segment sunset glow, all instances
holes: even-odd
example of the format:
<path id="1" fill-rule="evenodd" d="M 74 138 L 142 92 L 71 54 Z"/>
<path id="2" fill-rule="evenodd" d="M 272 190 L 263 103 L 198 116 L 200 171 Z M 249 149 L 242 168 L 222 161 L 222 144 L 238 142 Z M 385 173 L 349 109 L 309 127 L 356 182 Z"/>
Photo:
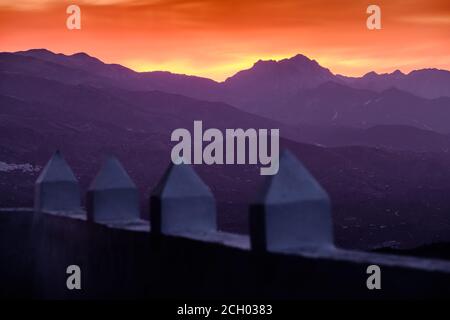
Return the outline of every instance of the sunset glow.
<path id="1" fill-rule="evenodd" d="M 341 0 L 322 1 L 312 0 L 249 0 L 245 1 L 171 0 L 132 1 L 110 0 L 73 0 L 69 2 L 53 0 L 20 0 L 14 1 L 0 0 L 0 51 L 16 51 L 34 48 L 46 48 L 55 52 L 70 54 L 82 51 L 99 58 L 108 63 L 118 63 L 139 71 L 167 70 L 172 72 L 190 74 L 222 80 L 242 69 L 248 68 L 259 59 L 281 59 L 301 53 L 315 60 L 335 73 L 350 75 L 361 75 L 369 71 L 388 72 L 398 69 L 404 72 L 427 67 L 450 69 L 450 2 L 446 0 L 423 0 L 377 1 L 382 11 L 382 30 L 369 31 L 366 27 L 366 7 L 373 2 Z M 67 30 L 65 22 L 67 17 L 66 8 L 70 4 L 79 4 L 82 14 L 82 30 Z"/>

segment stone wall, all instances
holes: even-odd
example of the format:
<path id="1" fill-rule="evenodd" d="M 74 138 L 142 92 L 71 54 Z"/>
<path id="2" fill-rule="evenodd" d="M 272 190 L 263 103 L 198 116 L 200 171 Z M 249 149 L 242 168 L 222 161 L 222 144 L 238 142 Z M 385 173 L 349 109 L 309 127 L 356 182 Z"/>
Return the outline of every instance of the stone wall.
<path id="1" fill-rule="evenodd" d="M 88 190 L 86 211 L 81 205 L 78 183 L 61 154 L 57 151 L 36 182 L 35 209 L 5 209 L 0 211 L 0 296 L 10 298 L 69 299 L 198 298 L 206 299 L 223 298 L 313 299 L 318 298 L 356 299 L 405 298 L 441 298 L 450 296 L 450 262 L 446 261 L 345 250 L 334 247 L 331 208 L 327 194 L 302 164 L 288 152 L 281 154 L 279 174 L 270 177 L 253 205 L 249 208 L 250 236 L 225 233 L 217 230 L 215 200 L 210 190 L 188 165 L 169 166 L 161 181 L 150 196 L 151 222 L 139 219 L 139 196 L 135 186 L 116 158 L 109 158 Z M 369 290 L 365 284 L 369 275 L 365 272 L 370 264 L 381 267 L 381 290 Z M 66 285 L 67 269 L 72 264 L 81 268 L 81 290 L 69 290 Z"/>

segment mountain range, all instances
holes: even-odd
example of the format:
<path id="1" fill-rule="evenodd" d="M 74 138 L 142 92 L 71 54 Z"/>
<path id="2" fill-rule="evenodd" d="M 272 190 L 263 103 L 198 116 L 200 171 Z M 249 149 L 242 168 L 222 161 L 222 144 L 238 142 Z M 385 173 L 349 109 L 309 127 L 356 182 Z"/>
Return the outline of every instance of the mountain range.
<path id="1" fill-rule="evenodd" d="M 34 58 L 51 64 L 39 66 L 60 79 L 61 74 L 55 72 L 54 64 L 69 68 L 76 72 L 82 70 L 87 78 L 70 78 L 71 71 L 64 70 L 67 74 L 65 80 L 72 83 L 91 78 L 92 84 L 103 85 L 115 83 L 124 86 L 126 81 L 131 81 L 128 87 L 139 89 L 168 91 L 188 95 L 189 91 L 193 95 L 201 94 L 206 96 L 210 94 L 221 96 L 220 90 L 223 95 L 250 96 L 260 93 L 283 96 L 295 94 L 301 89 L 308 89 L 330 81 L 344 84 L 351 87 L 379 92 L 392 88 L 396 88 L 424 98 L 450 97 L 450 72 L 446 70 L 432 69 L 415 70 L 405 74 L 398 70 L 391 73 L 381 74 L 372 71 L 361 77 L 350 77 L 332 74 L 330 70 L 321 66 L 317 62 L 303 55 L 299 54 L 291 58 L 278 61 L 271 60 L 265 61 L 259 60 L 249 69 L 240 71 L 222 82 L 218 82 L 205 78 L 176 74 L 160 71 L 139 73 L 117 64 L 106 64 L 99 60 L 84 53 L 77 53 L 72 55 L 56 54 L 45 49 L 34 49 L 13 53 L 2 53 L 2 62 L 18 63 L 19 57 Z M 19 62 L 24 68 L 29 62 L 23 60 Z"/>
<path id="2" fill-rule="evenodd" d="M 346 77 L 333 74 L 315 61 L 301 55 L 278 61 L 258 61 L 250 69 L 241 71 L 220 83 L 209 79 L 163 72 L 148 72 L 138 73 L 119 65 L 106 64 L 84 53 L 79 53 L 69 56 L 53 53 L 44 49 L 38 49 L 21 52 L 0 54 L 0 67 L 3 72 L 25 72 L 29 75 L 42 76 L 69 84 L 83 84 L 101 88 L 119 88 L 135 91 L 145 91 L 156 90 L 178 94 L 206 101 L 219 101 L 233 105 L 241 110 L 290 124 L 299 125 L 304 124 L 346 126 L 360 128 L 369 128 L 375 125 L 406 125 L 447 134 L 450 130 L 445 120 L 450 117 L 450 71 L 431 69 L 418 70 L 405 75 L 399 71 L 381 75 L 371 72 L 359 78 Z"/>
<path id="3" fill-rule="evenodd" d="M 448 195 L 450 180 L 450 131 L 447 124 L 450 118 L 449 71 L 429 69 L 407 74 L 385 75 L 352 78 L 336 75 L 313 60 L 301 55 L 279 61 L 258 61 L 252 68 L 242 71 L 222 82 L 198 77 L 161 72 L 136 72 L 120 65 L 107 64 L 84 53 L 70 55 L 56 54 L 42 48 L 14 53 L 0 52 L 0 161 L 16 168 L 29 163 L 33 168 L 41 168 L 56 148 L 61 149 L 85 188 L 94 176 L 106 154 L 113 153 L 117 155 L 141 190 L 141 195 L 148 195 L 170 161 L 170 133 L 177 128 L 191 128 L 194 120 L 202 120 L 205 127 L 226 128 L 279 128 L 282 138 L 280 147 L 292 150 L 307 166 L 330 194 L 334 207 L 336 239 L 343 246 L 358 246 L 364 248 L 394 241 L 405 247 L 433 241 L 448 240 L 450 225 Z M 212 189 L 218 200 L 219 223 L 222 229 L 246 232 L 246 210 L 262 180 L 257 166 L 196 166 L 197 171 Z M 33 184 L 38 170 L 0 172 L 0 206 L 31 206 Z M 145 197 L 143 201 L 144 212 L 148 211 Z"/>

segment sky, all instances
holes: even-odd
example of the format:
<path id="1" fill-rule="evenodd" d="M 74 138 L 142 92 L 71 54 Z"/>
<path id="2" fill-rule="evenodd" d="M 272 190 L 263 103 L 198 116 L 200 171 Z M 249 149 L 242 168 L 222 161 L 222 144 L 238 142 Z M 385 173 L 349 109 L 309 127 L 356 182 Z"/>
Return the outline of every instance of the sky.
<path id="1" fill-rule="evenodd" d="M 399 70 L 406 72 L 416 69 L 431 67 L 450 70 L 450 0 L 374 0 L 370 1 L 350 0 L 215 0 L 70 0 L 0 0 L 0 51 L 16 51 L 34 48 L 45 48 L 55 52 L 68 54 L 85 52 L 108 63 L 118 63 L 138 71 L 164 70 L 173 72 L 207 77 L 220 81 L 225 79 L 240 70 L 249 68 L 258 60 L 283 59 L 300 53 L 318 61 L 322 66 L 329 68 L 332 72 L 352 76 L 360 76 L 370 71 L 381 73 Z M 81 7 L 81 30 L 69 30 L 66 26 L 66 9 L 71 3 Z M 367 8 L 371 3 L 381 7 L 381 30 L 370 30 L 366 28 Z"/>

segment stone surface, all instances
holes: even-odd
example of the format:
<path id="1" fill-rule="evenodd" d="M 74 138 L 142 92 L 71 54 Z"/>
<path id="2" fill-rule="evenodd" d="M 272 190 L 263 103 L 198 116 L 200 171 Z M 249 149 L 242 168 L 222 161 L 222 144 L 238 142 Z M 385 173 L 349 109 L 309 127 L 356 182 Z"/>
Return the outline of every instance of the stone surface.
<path id="1" fill-rule="evenodd" d="M 139 219 L 140 214 L 139 209 L 139 197 L 137 188 L 117 158 L 110 156 L 105 162 L 97 175 L 89 187 L 87 198 L 88 216 L 89 220 L 96 222 L 106 223 L 118 221 Z"/>
<path id="2" fill-rule="evenodd" d="M 266 181 L 262 191 L 259 195 L 255 204 L 250 207 L 250 232 L 252 239 L 252 248 L 259 250 L 264 250 L 276 252 L 292 248 L 310 246 L 328 247 L 333 246 L 332 220 L 330 202 L 328 195 L 311 174 L 289 151 L 284 151 L 280 157 L 280 168 L 278 174 L 270 177 Z"/>
<path id="3" fill-rule="evenodd" d="M 182 235 L 183 233 L 202 232 L 211 232 L 216 231 L 216 210 L 214 197 L 208 186 L 203 182 L 190 165 L 185 164 L 175 165 L 171 164 L 152 194 L 151 199 L 151 217 L 152 231 L 168 235 Z"/>
<path id="4" fill-rule="evenodd" d="M 40 174 L 35 184 L 35 211 L 63 211 L 68 212 L 81 210 L 81 200 L 79 184 L 74 174 L 60 152 L 56 151 L 44 168 Z"/>

